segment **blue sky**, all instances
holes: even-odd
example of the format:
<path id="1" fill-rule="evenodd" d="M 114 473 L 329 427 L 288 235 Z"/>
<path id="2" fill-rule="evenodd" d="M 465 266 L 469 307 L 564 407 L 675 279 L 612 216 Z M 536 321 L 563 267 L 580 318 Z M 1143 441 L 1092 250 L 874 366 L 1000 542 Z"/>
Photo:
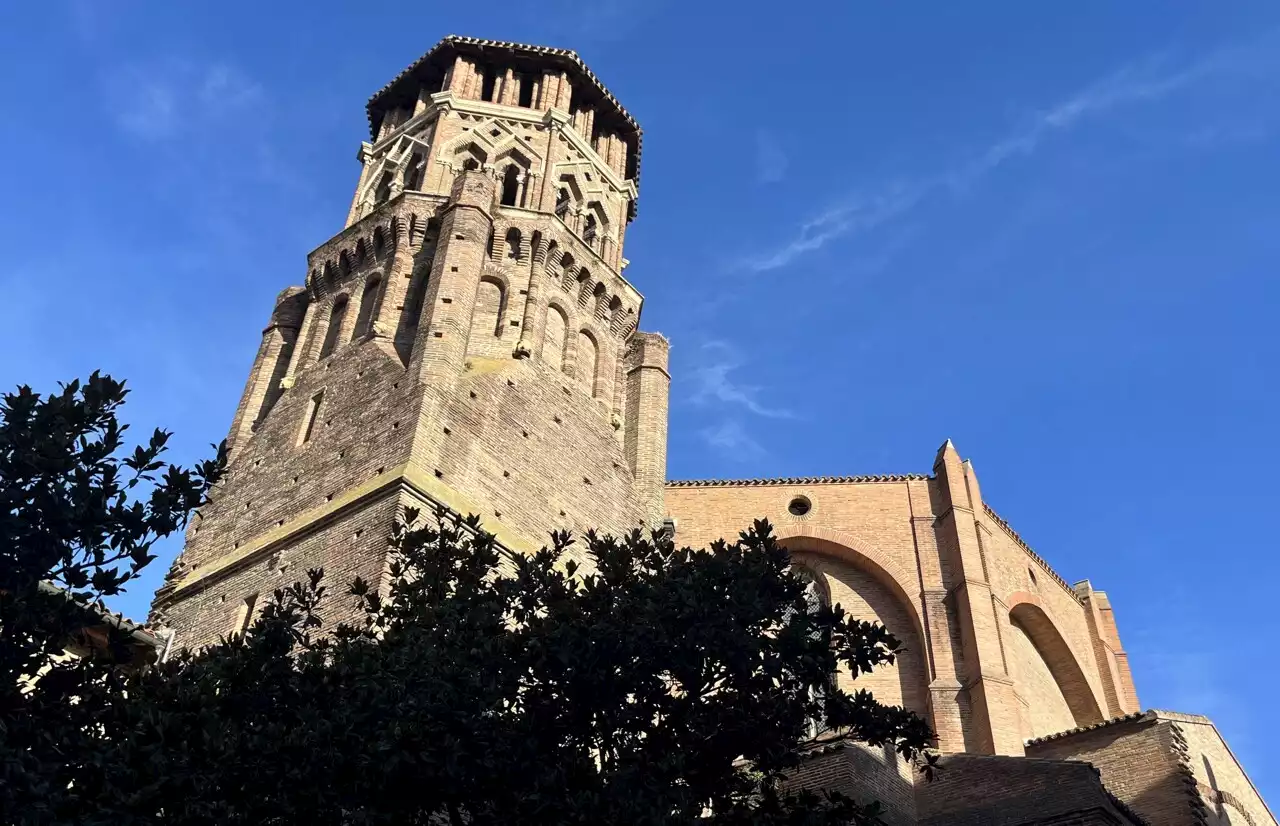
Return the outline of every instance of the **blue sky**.
<path id="1" fill-rule="evenodd" d="M 643 323 L 673 340 L 670 475 L 676 478 L 928 472 L 937 446 L 950 437 L 978 469 L 986 499 L 1069 581 L 1088 578 L 1111 594 L 1144 705 L 1211 714 L 1272 802 L 1280 800 L 1280 770 L 1268 767 L 1265 704 L 1276 678 L 1274 494 L 1268 477 L 1280 460 L 1275 431 L 1280 180 L 1280 8 L 1270 3 L 847 3 L 777 4 L 616 0 L 462 4 L 301 2 L 177 4 L 87 1 L 11 4 L 0 17 L 0 151 L 7 160 L 0 212 L 0 384 L 45 387 L 102 367 L 133 385 L 128 421 L 175 430 L 175 458 L 191 462 L 225 433 L 275 293 L 304 279 L 304 254 L 340 229 L 356 179 L 366 97 L 448 32 L 575 47 L 646 128 L 640 212 L 627 237 L 628 277 L 647 297 Z M 139 618 L 177 545 L 169 543 L 147 582 L 119 605 Z"/>

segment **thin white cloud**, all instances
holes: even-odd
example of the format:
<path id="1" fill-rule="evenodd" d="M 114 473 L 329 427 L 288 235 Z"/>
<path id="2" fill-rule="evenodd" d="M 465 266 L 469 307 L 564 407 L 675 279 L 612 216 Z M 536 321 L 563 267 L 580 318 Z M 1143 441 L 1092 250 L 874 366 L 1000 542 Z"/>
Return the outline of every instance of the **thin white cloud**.
<path id="1" fill-rule="evenodd" d="M 707 445 L 729 458 L 740 460 L 758 459 L 766 454 L 765 449 L 751 437 L 737 420 L 725 420 L 715 425 L 701 430 L 700 434 Z"/>
<path id="2" fill-rule="evenodd" d="M 1171 70 L 1163 58 L 1152 58 L 1126 66 L 1051 107 L 1037 112 L 1018 128 L 992 144 L 965 163 L 936 176 L 898 182 L 879 190 L 858 190 L 841 203 L 801 225 L 793 238 L 780 246 L 737 262 L 736 268 L 753 272 L 764 272 L 785 267 L 799 257 L 819 249 L 831 241 L 852 234 L 866 232 L 900 216 L 941 191 L 963 190 L 973 186 L 1011 159 L 1032 155 L 1050 136 L 1071 130 L 1085 121 L 1126 106 L 1162 100 L 1208 78 L 1253 76 L 1272 81 L 1277 62 L 1275 43 L 1280 32 L 1272 32 L 1255 41 L 1222 49 L 1196 62 Z"/>
<path id="3" fill-rule="evenodd" d="M 743 365 L 734 348 L 725 342 L 716 340 L 705 343 L 700 349 L 700 363 L 691 371 L 695 389 L 691 399 L 695 404 L 740 407 L 755 415 L 768 418 L 795 418 L 795 414 L 788 409 L 766 405 L 757 399 L 762 391 L 761 387 L 736 382 L 730 374 Z"/>
<path id="4" fill-rule="evenodd" d="M 757 180 L 762 183 L 777 183 L 785 178 L 789 163 L 788 157 L 775 136 L 766 130 L 761 129 L 756 131 L 756 155 L 755 162 L 756 166 Z"/>
<path id="5" fill-rule="evenodd" d="M 124 66 L 108 73 L 103 91 L 104 105 L 121 131 L 135 138 L 150 142 L 169 140 L 202 129 L 259 104 L 263 97 L 262 88 L 234 66 L 216 62 L 201 64 L 186 60 L 169 60 Z"/>

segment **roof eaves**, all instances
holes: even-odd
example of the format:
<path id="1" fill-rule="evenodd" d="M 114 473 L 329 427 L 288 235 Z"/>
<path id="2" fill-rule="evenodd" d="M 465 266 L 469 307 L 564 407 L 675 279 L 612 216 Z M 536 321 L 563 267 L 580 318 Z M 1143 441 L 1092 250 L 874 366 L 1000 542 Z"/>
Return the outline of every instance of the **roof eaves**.
<path id="1" fill-rule="evenodd" d="M 928 481 L 930 477 L 922 474 L 897 474 L 888 475 L 832 476 L 760 478 L 750 479 L 712 479 L 670 480 L 665 484 L 669 488 L 740 487 L 789 486 L 825 484 L 852 484 L 889 483 L 909 481 Z"/>

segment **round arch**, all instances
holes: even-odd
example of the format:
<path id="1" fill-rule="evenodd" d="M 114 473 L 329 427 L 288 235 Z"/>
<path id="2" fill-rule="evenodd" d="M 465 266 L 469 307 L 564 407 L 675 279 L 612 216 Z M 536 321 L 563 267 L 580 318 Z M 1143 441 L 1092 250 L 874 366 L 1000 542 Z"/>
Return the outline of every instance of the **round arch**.
<path id="1" fill-rule="evenodd" d="M 1078 660 L 1050 615 L 1045 611 L 1040 597 L 1026 592 L 1016 592 L 1008 598 L 1009 620 L 1019 627 L 1028 637 L 1044 662 L 1066 701 L 1077 726 L 1084 726 L 1102 722 L 1104 718 L 1100 704 Z"/>
<path id="2" fill-rule="evenodd" d="M 920 590 L 914 578 L 900 565 L 872 546 L 842 532 L 825 528 L 798 525 L 794 526 L 777 526 L 776 538 L 783 546 L 834 557 L 851 563 L 873 576 L 902 602 L 922 643 L 926 640 L 917 600 L 910 595 Z"/>

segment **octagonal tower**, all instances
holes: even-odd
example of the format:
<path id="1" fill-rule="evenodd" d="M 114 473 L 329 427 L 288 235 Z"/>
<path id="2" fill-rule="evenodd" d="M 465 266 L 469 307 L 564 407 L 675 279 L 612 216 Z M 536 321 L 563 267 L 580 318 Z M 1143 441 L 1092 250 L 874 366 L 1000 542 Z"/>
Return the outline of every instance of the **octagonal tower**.
<path id="1" fill-rule="evenodd" d="M 372 138 L 358 150 L 362 168 L 344 229 L 308 255 L 306 283 L 280 293 L 228 435 L 233 457 L 226 478 L 188 531 L 186 545 L 152 608 L 176 631 L 178 645 L 201 645 L 247 624 L 263 596 L 308 568 L 323 566 L 336 587 L 358 575 L 375 582 L 382 578 L 391 526 L 402 507 L 442 505 L 476 515 L 511 549 L 534 549 L 554 528 L 619 530 L 662 521 L 668 385 L 667 341 L 637 329 L 643 297 L 622 275 L 624 230 L 635 214 L 641 137 L 639 126 L 572 51 L 449 36 L 372 97 L 367 106 Z"/>

